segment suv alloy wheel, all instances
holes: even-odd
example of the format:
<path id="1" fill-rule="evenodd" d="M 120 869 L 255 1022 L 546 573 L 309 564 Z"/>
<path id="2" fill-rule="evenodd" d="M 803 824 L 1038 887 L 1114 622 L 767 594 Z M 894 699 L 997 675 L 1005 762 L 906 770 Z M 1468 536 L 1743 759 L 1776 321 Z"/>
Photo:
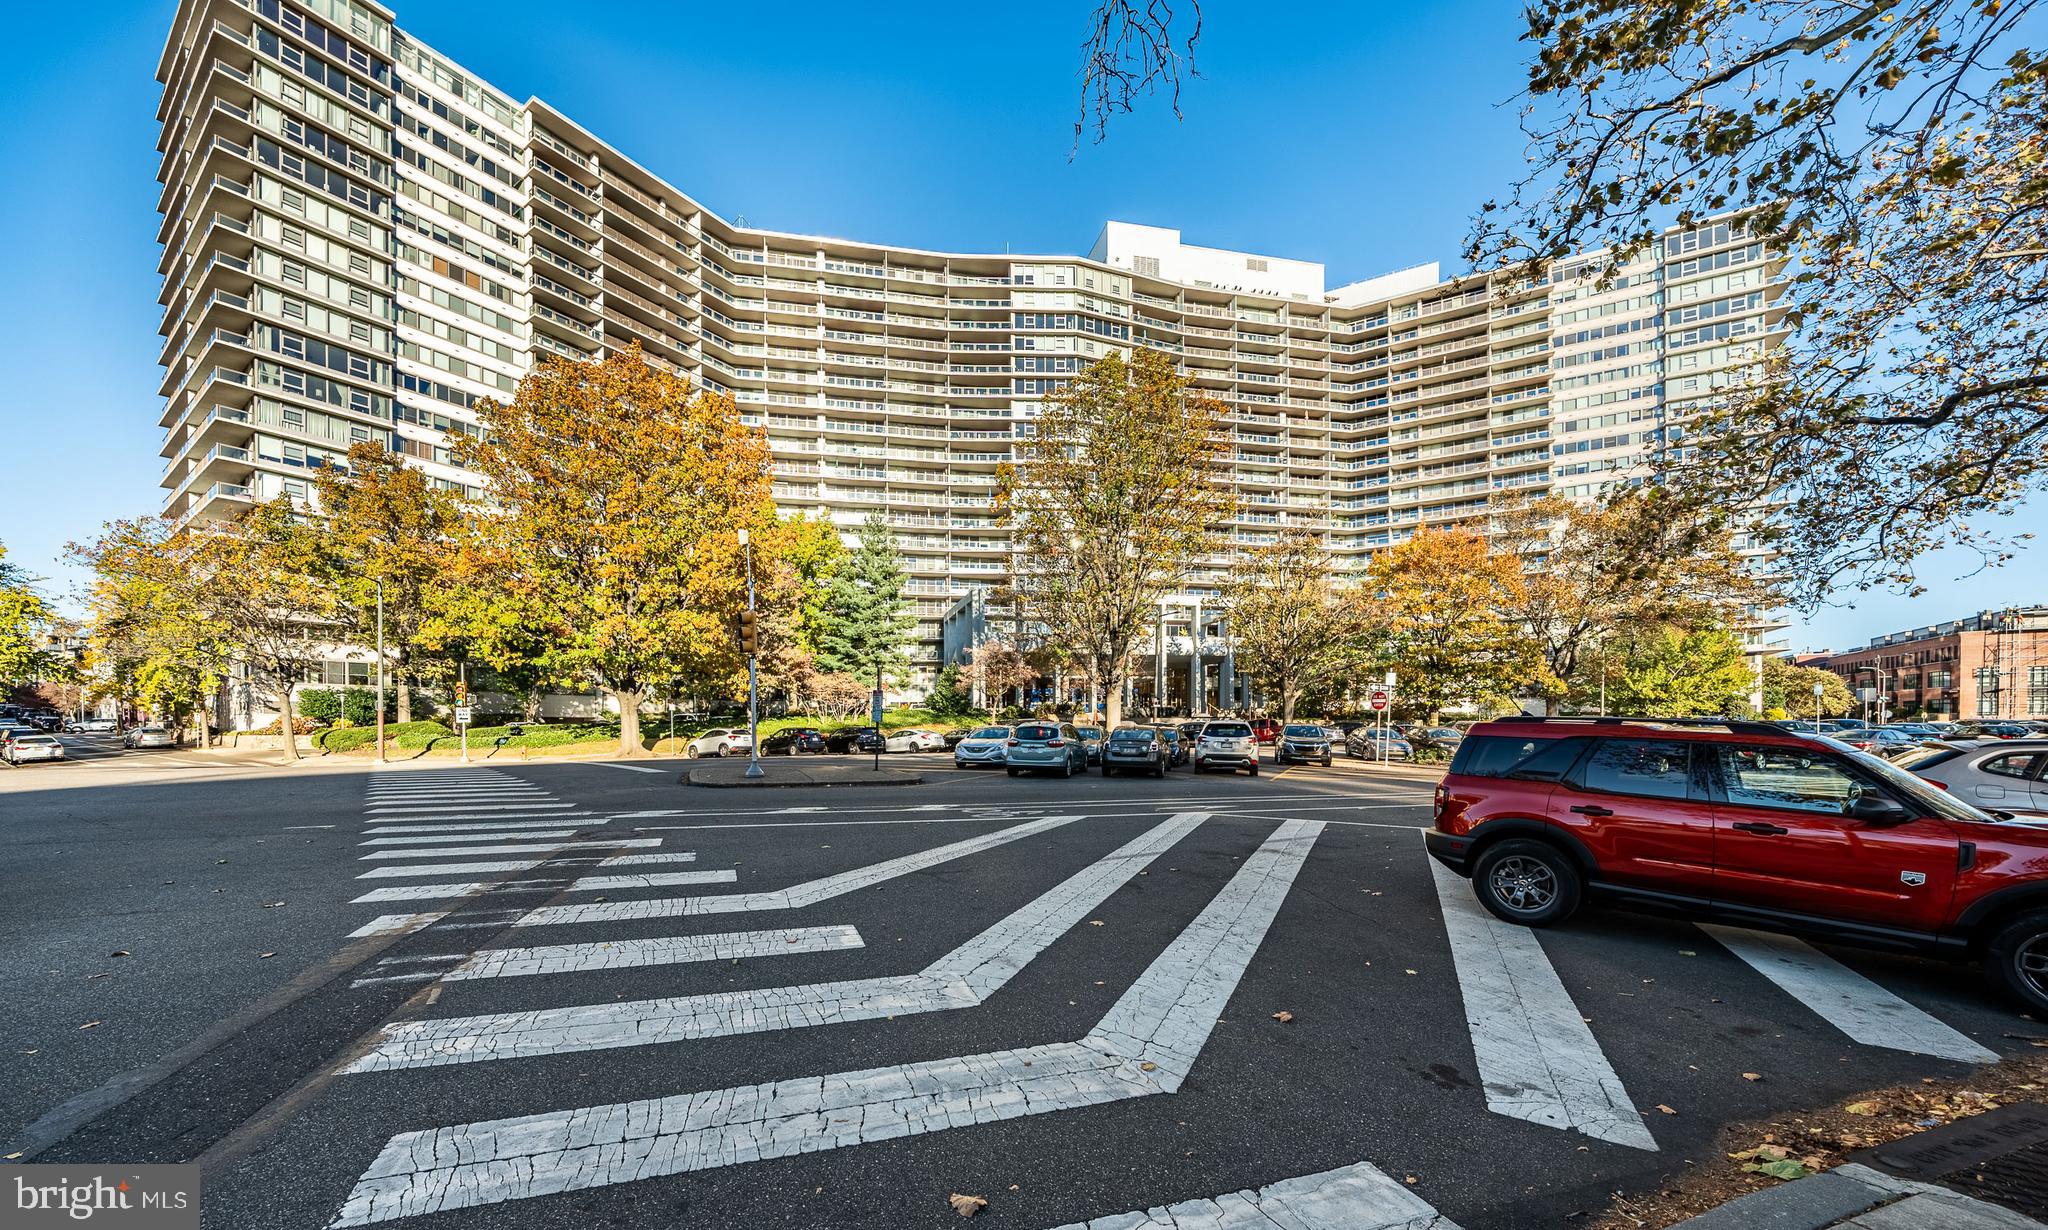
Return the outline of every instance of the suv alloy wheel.
<path id="1" fill-rule="evenodd" d="M 1547 842 L 1529 839 L 1506 839 L 1485 848 L 1474 866 L 1472 881 L 1476 895 L 1489 912 L 1506 921 L 1527 926 L 1543 926 L 1564 920 L 1577 910 L 1583 891 L 1583 876 L 1567 854 Z"/>
<path id="2" fill-rule="evenodd" d="M 2048 911 L 2034 911 L 2017 917 L 2000 928 L 1986 946 L 1983 959 L 1986 973 L 2037 1012 L 2048 1011 Z"/>

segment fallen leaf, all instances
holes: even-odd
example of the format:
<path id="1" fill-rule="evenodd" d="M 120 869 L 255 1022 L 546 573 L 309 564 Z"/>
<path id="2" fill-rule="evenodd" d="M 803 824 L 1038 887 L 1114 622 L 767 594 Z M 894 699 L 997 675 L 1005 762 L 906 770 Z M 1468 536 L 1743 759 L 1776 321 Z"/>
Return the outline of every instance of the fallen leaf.
<path id="1" fill-rule="evenodd" d="M 1660 1112 L 1667 1115 L 1676 1115 L 1678 1112 L 1667 1104 L 1656 1104 L 1656 1109 Z"/>
<path id="2" fill-rule="evenodd" d="M 1089 920 L 1089 925 L 1099 927 L 1105 925 L 1104 921 L 1099 919 L 1095 920 Z"/>
<path id="3" fill-rule="evenodd" d="M 1282 1023 L 1289 1023 L 1294 1019 L 1293 1014 L 1289 1011 L 1283 1010 L 1272 1014 L 1272 1019 Z"/>
<path id="4" fill-rule="evenodd" d="M 1147 1061 L 1140 1064 L 1141 1070 L 1146 1071 L 1154 1071 L 1157 1067 L 1156 1063 Z"/>
<path id="5" fill-rule="evenodd" d="M 117 950 L 109 954 L 111 958 L 118 958 L 128 957 L 132 954 L 126 950 Z"/>
<path id="6" fill-rule="evenodd" d="M 1419 1181 L 1419 1177 L 1412 1175 L 1406 1175 L 1404 1178 L 1404 1182 L 1409 1185 L 1416 1185 Z"/>
<path id="7" fill-rule="evenodd" d="M 1849 1114 L 1868 1117 L 1877 1115 L 1880 1111 L 1877 1103 L 1870 1101 L 1861 1101 L 1845 1105 L 1844 1111 Z"/>
<path id="8" fill-rule="evenodd" d="M 99 979 L 112 977 L 110 973 L 102 972 L 86 976 L 85 980 L 89 981 Z"/>
<path id="9" fill-rule="evenodd" d="M 259 959 L 267 959 L 273 957 L 278 954 L 274 951 L 268 951 L 259 953 Z"/>
<path id="10" fill-rule="evenodd" d="M 102 1024 L 103 1020 L 92 1020 L 83 1024 L 78 1027 L 79 1030 L 85 1030 L 94 1028 Z"/>
<path id="11" fill-rule="evenodd" d="M 1780 1159 L 1771 1161 L 1755 1162 L 1744 1165 L 1742 1169 L 1747 1172 L 1758 1173 L 1782 1180 L 1794 1180 L 1806 1177 L 1816 1172 L 1800 1162 L 1788 1159 Z"/>
<path id="12" fill-rule="evenodd" d="M 1761 1074 L 1753 1072 L 1743 1072 L 1741 1075 L 1745 1081 L 1754 1082 L 1760 1081 L 1762 1078 Z"/>
<path id="13" fill-rule="evenodd" d="M 982 1197 L 955 1193 L 948 1196 L 948 1203 L 961 1217 L 972 1217 L 988 1205 L 987 1200 Z"/>
<path id="14" fill-rule="evenodd" d="M 1417 975 L 1418 971 L 1412 968 L 1408 968 L 1403 971 L 1408 975 Z"/>
<path id="15" fill-rule="evenodd" d="M 286 903 L 282 900 L 264 904 L 262 908 L 270 909 L 283 907 Z"/>
<path id="16" fill-rule="evenodd" d="M 1697 955 L 1696 951 L 1690 950 L 1679 950 L 1680 956 L 1690 957 L 1694 957 Z"/>
<path id="17" fill-rule="evenodd" d="M 1013 1184 L 1009 1186 L 1008 1190 L 1012 1191 L 1016 1191 L 1020 1190 L 1019 1185 Z"/>

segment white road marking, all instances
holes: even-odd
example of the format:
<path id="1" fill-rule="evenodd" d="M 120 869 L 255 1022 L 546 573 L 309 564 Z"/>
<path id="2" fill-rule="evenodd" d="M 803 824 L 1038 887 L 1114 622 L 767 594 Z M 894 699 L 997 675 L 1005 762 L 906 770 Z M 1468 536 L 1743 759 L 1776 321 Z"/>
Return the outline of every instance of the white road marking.
<path id="1" fill-rule="evenodd" d="M 333 829 L 337 825 L 329 824 L 324 825 L 305 825 L 285 826 L 285 831 L 323 829 Z"/>
<path id="2" fill-rule="evenodd" d="M 737 873 L 731 870 L 709 870 L 653 876 L 597 876 L 565 882 L 557 879 L 513 881 L 487 881 L 398 886 L 378 889 L 353 899 L 351 903 L 397 900 L 420 900 L 464 896 L 475 892 L 523 887 L 546 887 L 559 892 L 600 891 L 631 887 L 653 887 L 669 885 L 703 885 L 735 882 Z M 636 881 L 661 881 L 656 884 Z"/>
<path id="3" fill-rule="evenodd" d="M 347 934 L 347 938 L 363 938 L 400 932 L 421 927 L 444 918 L 447 912 L 382 915 Z"/>
<path id="4" fill-rule="evenodd" d="M 1367 1162 L 1275 1183 L 1262 1188 L 1098 1218 L 1057 1228 L 1061 1230 L 1354 1230 L 1459 1230 L 1455 1224 L 1405 1186 Z"/>
<path id="5" fill-rule="evenodd" d="M 341 1227 L 718 1167 L 1178 1091 L 1277 913 L 1322 826 L 1306 820 L 1286 822 L 1251 856 L 1195 920 L 1163 951 L 1083 1040 L 408 1132 L 392 1138 L 358 1182 L 331 1225 Z"/>
<path id="6" fill-rule="evenodd" d="M 1800 1003 L 1858 1043 L 1969 1063 L 1997 1063 L 1999 1056 L 1948 1025 L 1796 938 L 1716 924 L 1700 924 L 1700 928 Z"/>
<path id="7" fill-rule="evenodd" d="M 517 845 L 388 849 L 377 850 L 362 856 L 363 860 L 398 858 L 461 857 L 483 854 L 520 853 L 538 849 L 558 849 L 600 847 L 658 847 L 664 838 L 640 838 L 635 839 L 596 839 L 584 841 L 551 841 L 533 845 Z"/>
<path id="8" fill-rule="evenodd" d="M 400 1023 L 384 1027 L 384 1040 L 340 1071 L 359 1072 L 627 1047 L 910 1015 L 978 1006 L 1148 864 L 1201 825 L 1207 813 L 1180 813 L 1072 876 L 917 973 L 809 985 L 552 1008 Z"/>
<path id="9" fill-rule="evenodd" d="M 562 809 L 506 815 L 458 809 L 426 812 L 412 815 L 367 817 L 363 822 L 366 827 L 379 827 L 412 824 L 466 822 L 481 821 L 504 825 L 539 823 L 564 823 L 596 814 L 588 810 L 577 809 L 572 805 L 563 805 Z"/>
<path id="10" fill-rule="evenodd" d="M 615 763 L 605 766 L 619 769 L 641 773 L 663 774 L 670 771 L 662 768 Z"/>
<path id="11" fill-rule="evenodd" d="M 1531 930 L 1496 919 L 1478 903 L 1468 882 L 1430 858 L 1429 863 L 1438 890 L 1479 1073 L 1490 1112 L 1555 1128 L 1578 1131 L 1606 1142 L 1655 1151 L 1658 1146 Z"/>
<path id="12" fill-rule="evenodd" d="M 537 840 L 572 836 L 576 829 L 518 830 L 510 831 L 499 829 L 489 832 L 477 833 L 437 834 L 422 836 L 394 836 L 374 837 L 358 843 L 362 847 L 413 845 L 514 840 Z"/>
<path id="13" fill-rule="evenodd" d="M 700 914 L 800 908 L 1058 827 L 1082 818 L 1079 814 L 1046 817 L 987 834 L 799 884 L 787 889 L 709 897 L 688 897 L 659 900 L 595 903 L 540 907 L 516 921 L 517 926 L 529 926 L 689 916 Z M 655 845 L 664 839 L 648 839 Z"/>
<path id="14" fill-rule="evenodd" d="M 447 863 L 377 867 L 360 874 L 357 879 L 367 879 L 429 875 L 464 874 L 528 870 L 552 863 L 560 864 L 565 870 L 587 864 L 599 866 L 693 862 L 698 858 L 695 852 L 672 852 L 668 853 L 619 855 L 608 857 L 589 855 L 451 864 Z"/>
<path id="15" fill-rule="evenodd" d="M 466 800 L 434 801 L 417 801 L 374 805 L 366 807 L 366 817 L 371 820 L 385 819 L 405 813 L 464 811 L 482 814 L 504 813 L 516 814 L 555 810 L 568 810 L 576 805 L 558 800 L 549 799 L 518 803 L 502 802 L 474 802 Z"/>
<path id="16" fill-rule="evenodd" d="M 1151 811 L 1172 811 L 1183 805 L 1206 807 L 1239 804 L 1253 797 L 1261 806 L 1288 801 L 1328 802 L 1334 797 L 1388 798 L 1414 795 L 1426 800 L 1432 796 L 1429 788 L 1386 794 L 1347 790 L 1343 797 L 1324 793 L 1279 793 L 1251 795 L 1240 793 L 1219 793 L 1180 797 L 1150 797 L 1122 800 L 1085 800 L 1089 814 L 1101 815 L 1113 811 L 1133 808 Z M 657 809 L 614 813 L 617 819 L 692 818 L 736 816 L 767 816 L 831 810 L 835 815 L 881 814 L 900 815 L 911 809 L 899 805 L 859 808 L 790 807 L 711 810 Z M 1078 800 L 1072 803 L 1024 804 L 925 804 L 914 809 L 920 811 L 955 810 L 969 813 L 960 822 L 998 818 L 985 813 L 1025 813 L 1057 810 L 1083 804 Z"/>
<path id="17" fill-rule="evenodd" d="M 366 835 L 379 835 L 397 833 L 417 833 L 513 830 L 560 825 L 575 817 L 566 816 L 529 820 L 503 820 L 486 822 L 431 824 L 393 824 L 370 827 L 363 830 Z M 579 826 L 594 825 L 609 823 L 609 817 L 575 820 Z"/>
<path id="18" fill-rule="evenodd" d="M 579 972 L 858 949 L 864 946 L 857 929 L 849 925 L 827 926 L 480 950 L 465 963 L 443 975 L 448 981 Z"/>

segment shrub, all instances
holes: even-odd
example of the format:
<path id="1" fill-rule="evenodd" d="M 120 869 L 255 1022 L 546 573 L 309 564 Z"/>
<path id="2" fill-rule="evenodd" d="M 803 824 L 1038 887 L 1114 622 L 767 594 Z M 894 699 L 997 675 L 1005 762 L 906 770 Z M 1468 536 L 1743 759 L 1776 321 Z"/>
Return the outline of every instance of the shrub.
<path id="1" fill-rule="evenodd" d="M 422 721 L 402 724 L 386 724 L 387 745 L 415 750 L 426 747 L 433 737 L 448 734 L 448 728 L 436 722 Z M 373 745 L 377 736 L 373 723 L 366 726 L 338 728 L 323 731 L 313 739 L 314 745 L 330 752 L 346 752 Z"/>
<path id="2" fill-rule="evenodd" d="M 298 715 L 322 723 L 332 723 L 341 717 L 343 708 L 342 700 L 334 691 L 327 689 L 302 689 L 295 695 L 295 707 Z"/>

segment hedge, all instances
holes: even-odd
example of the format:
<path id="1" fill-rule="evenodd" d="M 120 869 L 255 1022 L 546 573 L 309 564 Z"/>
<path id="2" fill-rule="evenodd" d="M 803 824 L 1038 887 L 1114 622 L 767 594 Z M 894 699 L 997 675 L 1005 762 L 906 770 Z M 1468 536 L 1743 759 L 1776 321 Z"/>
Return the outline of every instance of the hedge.
<path id="1" fill-rule="evenodd" d="M 416 750 L 427 747 L 433 738 L 450 733 L 448 727 L 433 721 L 420 721 L 402 724 L 389 723 L 385 726 L 387 746 Z M 313 745 L 330 752 L 346 752 L 373 745 L 376 739 L 374 720 L 370 726 L 325 729 L 314 736 Z"/>

